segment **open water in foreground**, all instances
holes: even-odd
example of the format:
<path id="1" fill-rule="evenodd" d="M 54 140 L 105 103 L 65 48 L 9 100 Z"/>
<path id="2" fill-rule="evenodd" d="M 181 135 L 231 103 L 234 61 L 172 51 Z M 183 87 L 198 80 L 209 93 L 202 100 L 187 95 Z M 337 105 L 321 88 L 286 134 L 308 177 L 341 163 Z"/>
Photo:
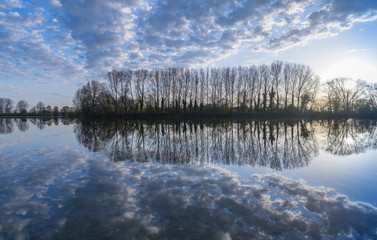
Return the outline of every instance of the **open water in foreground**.
<path id="1" fill-rule="evenodd" d="M 218 121 L 155 122 L 135 121 L 83 121 L 63 119 L 0 119 L 0 239 L 252 239 L 377 239 L 377 123 L 370 121 Z"/>

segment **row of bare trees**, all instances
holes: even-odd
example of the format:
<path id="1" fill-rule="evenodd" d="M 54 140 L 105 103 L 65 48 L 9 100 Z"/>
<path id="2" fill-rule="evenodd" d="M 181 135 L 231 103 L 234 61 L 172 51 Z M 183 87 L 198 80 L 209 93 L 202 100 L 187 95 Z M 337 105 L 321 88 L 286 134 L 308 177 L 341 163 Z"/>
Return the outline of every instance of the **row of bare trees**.
<path id="1" fill-rule="evenodd" d="M 108 73 L 106 84 L 95 81 L 89 82 L 76 92 L 74 99 L 74 108 L 83 113 L 142 113 L 146 112 L 161 113 L 192 113 L 205 111 L 210 112 L 221 113 L 278 112 L 282 110 L 294 110 L 300 112 L 308 111 L 313 109 L 319 84 L 319 79 L 313 72 L 309 66 L 292 63 L 285 63 L 281 61 L 276 61 L 269 65 L 238 67 L 208 68 L 192 69 L 174 67 L 170 68 L 150 70 L 145 69 L 118 71 L 114 70 Z"/>
<path id="2" fill-rule="evenodd" d="M 320 85 L 319 77 L 315 75 L 310 67 L 302 64 L 275 61 L 269 65 L 190 69 L 177 67 L 149 70 L 144 69 L 119 71 L 115 70 L 108 72 L 106 82 L 92 80 L 76 91 L 73 101 L 74 110 L 83 115 L 156 113 L 210 114 L 215 113 L 253 113 L 257 114 L 276 113 L 302 113 L 309 112 L 351 115 L 377 116 L 377 84 L 368 84 L 364 81 L 341 78 L 332 79 Z M 36 114 L 60 113 L 59 108 L 48 106 L 40 102 L 29 111 Z M 6 98 L 0 98 L 0 114 L 13 112 L 13 100 Z M 26 101 L 20 100 L 15 108 L 15 112 L 26 113 L 28 106 Z M 60 111 L 72 112 L 72 108 L 64 107 Z"/>
<path id="3" fill-rule="evenodd" d="M 29 109 L 29 105 L 27 101 L 25 100 L 19 100 L 14 108 L 13 101 L 14 100 L 7 98 L 0 98 L 0 114 L 26 114 L 51 115 L 65 115 L 74 111 L 71 107 L 65 106 L 60 109 L 56 106 L 52 107 L 49 105 L 46 106 L 46 104 L 40 101 L 34 106 Z"/>
<path id="4" fill-rule="evenodd" d="M 377 84 L 368 84 L 364 81 L 359 80 L 355 81 L 351 79 L 345 78 L 336 78 L 330 80 L 325 83 L 323 88 L 324 90 L 323 106 L 327 111 L 335 113 L 343 112 L 348 114 L 356 112 L 363 113 L 361 114 L 369 113 L 377 110 Z"/>
<path id="5" fill-rule="evenodd" d="M 12 113 L 13 111 L 13 110 L 20 113 L 24 113 L 26 112 L 29 105 L 28 104 L 25 100 L 20 100 L 15 107 L 15 109 L 14 110 L 13 100 L 8 98 L 0 98 L 0 114 L 7 113 Z"/>

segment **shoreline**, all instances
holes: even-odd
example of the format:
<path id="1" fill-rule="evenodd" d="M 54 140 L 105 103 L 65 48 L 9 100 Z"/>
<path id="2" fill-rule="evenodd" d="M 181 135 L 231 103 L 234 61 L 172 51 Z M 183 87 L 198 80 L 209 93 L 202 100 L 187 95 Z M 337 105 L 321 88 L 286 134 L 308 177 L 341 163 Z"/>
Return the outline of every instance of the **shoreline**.
<path id="1" fill-rule="evenodd" d="M 16 113 L 4 114 L 0 114 L 0 118 L 48 118 L 46 119 L 55 118 L 66 118 L 88 120 L 117 120 L 121 119 L 130 120 L 204 120 L 202 119 L 211 120 L 223 119 L 246 120 L 274 120 L 272 119 L 281 120 L 345 120 L 349 119 L 366 120 L 377 120 L 377 116 L 371 115 L 349 114 L 318 113 L 293 113 L 286 112 L 282 113 L 144 113 L 122 114 L 90 114 L 86 115 L 75 113 L 54 115 L 52 114 L 20 114 Z"/>

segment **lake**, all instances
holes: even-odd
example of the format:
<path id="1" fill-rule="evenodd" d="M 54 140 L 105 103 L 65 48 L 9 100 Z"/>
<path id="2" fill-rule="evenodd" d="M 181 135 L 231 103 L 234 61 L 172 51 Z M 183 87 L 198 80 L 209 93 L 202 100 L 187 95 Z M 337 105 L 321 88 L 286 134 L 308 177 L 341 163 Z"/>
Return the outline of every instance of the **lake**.
<path id="1" fill-rule="evenodd" d="M 344 121 L 325 120 L 319 121 L 281 121 L 275 120 L 265 121 L 243 120 L 131 121 L 123 120 L 105 121 L 61 119 L 20 119 L 0 118 L 0 239 L 252 239 L 377 239 L 377 125 L 375 121 L 348 120 Z"/>

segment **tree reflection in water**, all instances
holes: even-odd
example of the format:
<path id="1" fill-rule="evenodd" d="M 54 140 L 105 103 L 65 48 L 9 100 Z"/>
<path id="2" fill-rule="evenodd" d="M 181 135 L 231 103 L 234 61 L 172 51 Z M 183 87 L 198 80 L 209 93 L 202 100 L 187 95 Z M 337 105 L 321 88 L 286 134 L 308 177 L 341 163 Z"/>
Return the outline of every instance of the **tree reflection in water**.
<path id="1" fill-rule="evenodd" d="M 0 118 L 0 134 L 9 134 L 13 132 L 14 125 L 12 119 L 6 118 Z"/>
<path id="2" fill-rule="evenodd" d="M 360 153 L 365 151 L 369 149 L 377 149 L 377 140 L 376 136 L 377 132 L 376 126 L 376 122 L 366 121 L 329 121 L 323 122 L 323 126 L 327 131 L 327 140 L 324 149 L 329 152 L 335 155 L 348 155 Z"/>
<path id="3" fill-rule="evenodd" d="M 20 132 L 29 130 L 29 122 L 42 130 L 48 127 L 61 124 L 66 125 L 74 124 L 74 132 L 78 141 L 91 151 L 107 151 L 112 161 L 123 161 L 156 162 L 165 164 L 204 163 L 248 165 L 269 167 L 276 170 L 290 169 L 303 167 L 308 165 L 313 157 L 317 155 L 319 148 L 335 155 L 348 155 L 360 153 L 370 149 L 377 149 L 377 130 L 375 121 L 350 120 L 346 121 L 333 120 L 313 121 L 276 121 L 272 120 L 264 121 L 233 121 L 229 120 L 212 122 L 206 121 L 132 121 L 126 120 L 92 121 L 80 121 L 76 119 L 44 117 L 46 118 L 0 118 L 0 134 L 8 134 L 13 132 L 15 124 Z"/>
<path id="4" fill-rule="evenodd" d="M 221 121 L 215 122 L 198 121 L 175 122 L 159 121 L 79 121 L 70 119 L 35 118 L 31 119 L 0 119 L 0 133 L 5 134 L 20 130 L 16 135 L 22 135 L 29 129 L 44 129 L 27 141 L 34 141 L 56 125 L 72 125 L 68 128 L 61 126 L 63 131 L 73 129 L 78 141 L 91 151 L 104 151 L 109 157 L 100 154 L 88 154 L 87 150 L 73 146 L 61 146 L 61 135 L 48 138 L 49 142 L 34 146 L 28 143 L 20 147 L 10 148 L 1 155 L 0 194 L 0 239 L 94 239 L 98 238 L 119 239 L 330 239 L 376 239 L 377 212 L 371 201 L 366 203 L 352 200 L 351 196 L 339 194 L 333 189 L 308 185 L 302 181 L 288 178 L 275 173 L 259 174 L 243 178 L 215 164 L 233 164 L 269 167 L 276 170 L 305 167 L 321 149 L 337 154 L 352 154 L 376 147 L 376 126 L 375 122 L 351 121 Z M 352 186 L 354 179 L 350 178 L 342 184 L 349 184 L 356 194 L 365 194 L 366 190 Z M 154 162 L 163 164 L 143 164 L 143 162 Z M 374 179 L 361 184 L 375 183 Z M 11 139 L 6 135 L 1 139 Z M 110 160 L 119 162 L 114 164 Z"/>
<path id="5" fill-rule="evenodd" d="M 18 118 L 20 119 L 15 119 L 15 122 L 18 128 L 21 132 L 24 132 L 28 130 L 29 129 L 29 125 L 26 118 Z"/>
<path id="6" fill-rule="evenodd" d="M 26 117 L 11 119 L 13 118 L 1 118 L 0 116 L 0 134 L 8 134 L 13 132 L 14 130 L 14 125 L 16 125 L 19 131 L 24 132 L 28 130 L 29 128 L 29 122 L 33 125 L 35 125 L 38 129 L 42 130 L 46 128 L 46 126 L 49 127 L 56 125 L 55 126 L 59 125 L 59 122 L 64 125 L 68 125 L 73 124 L 77 122 L 77 120 L 66 118 L 60 118 L 60 119 L 56 117 L 52 118 L 53 117 L 31 118 L 24 118 Z"/>
<path id="7" fill-rule="evenodd" d="M 249 121 L 235 122 L 231 121 L 214 123 L 187 121 L 183 122 L 157 122 L 119 121 L 84 121 L 74 127 L 77 140 L 91 151 L 108 151 L 111 161 L 121 161 L 156 162 L 165 164 L 206 163 L 248 165 L 269 167 L 276 170 L 297 168 L 307 166 L 311 160 L 318 152 L 318 145 L 314 136 L 315 128 L 312 122 L 298 121 L 291 122 L 271 121 Z"/>

